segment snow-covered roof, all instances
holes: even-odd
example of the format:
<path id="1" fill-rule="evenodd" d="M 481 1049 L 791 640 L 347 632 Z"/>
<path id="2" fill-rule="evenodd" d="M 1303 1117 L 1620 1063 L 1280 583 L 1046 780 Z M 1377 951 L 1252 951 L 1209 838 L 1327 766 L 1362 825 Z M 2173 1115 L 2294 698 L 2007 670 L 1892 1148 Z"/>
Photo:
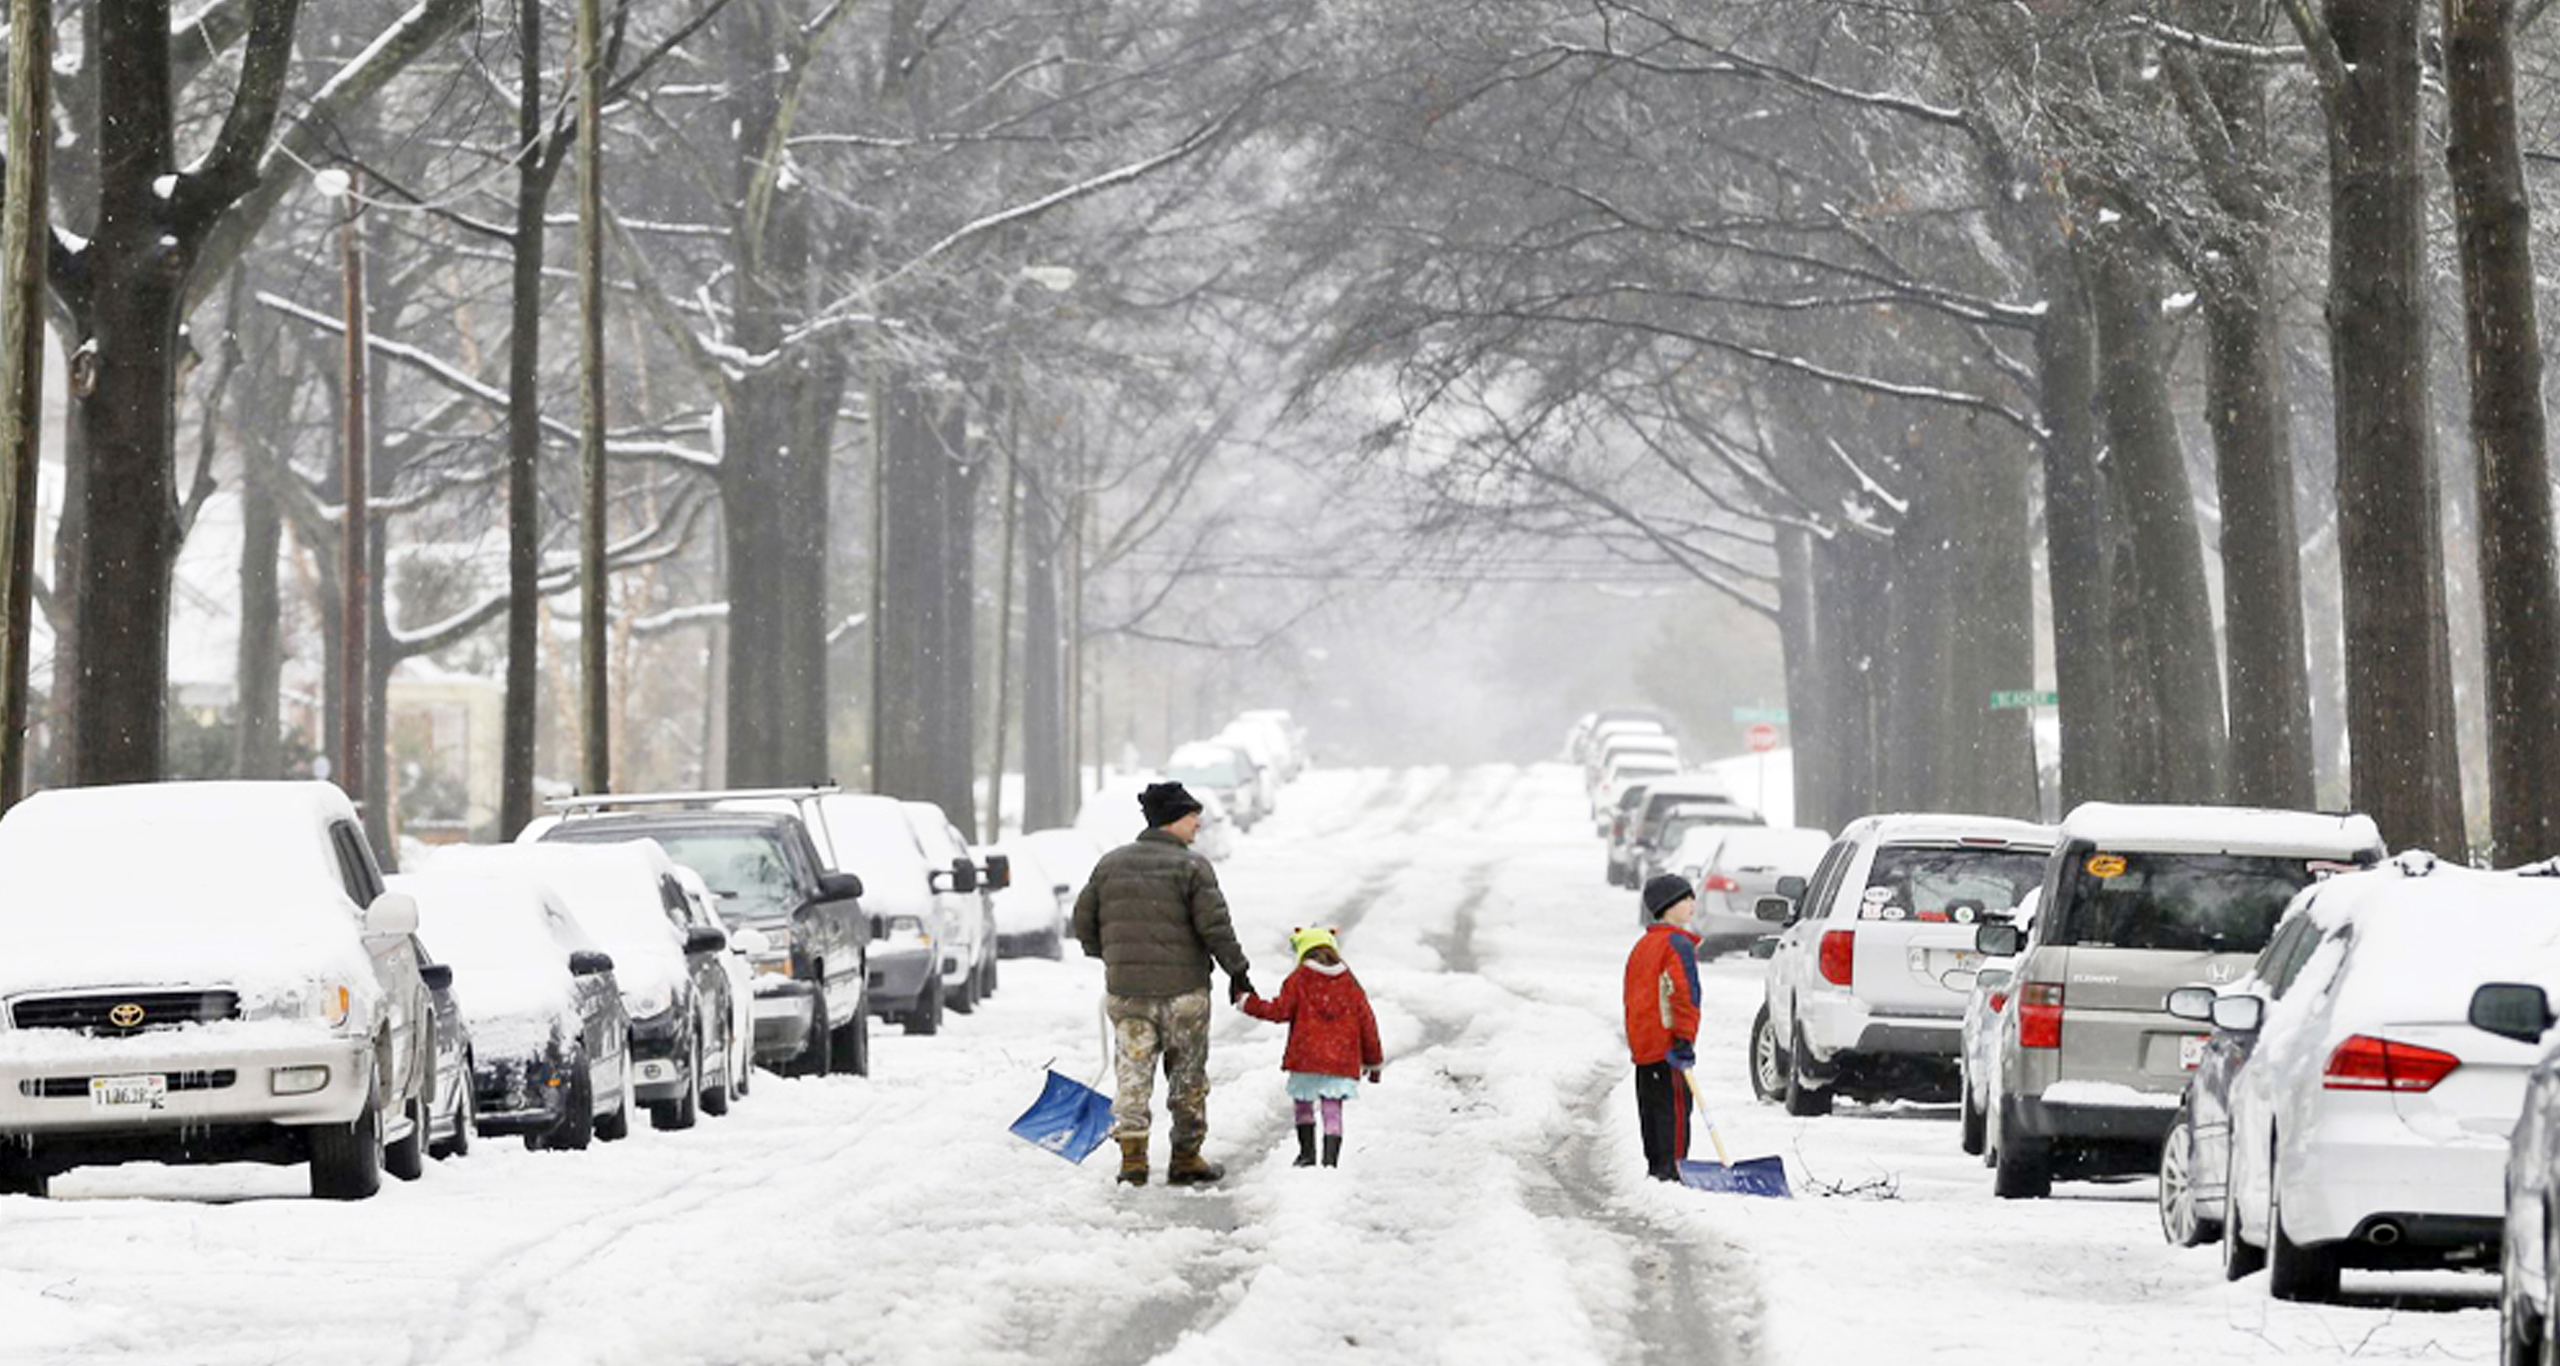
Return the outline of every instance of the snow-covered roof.
<path id="1" fill-rule="evenodd" d="M 421 940 L 433 958 L 454 968 L 453 992 L 479 1048 L 489 1055 L 535 1052 L 549 1045 L 557 1027 L 577 1028 L 578 1013 L 566 959 L 570 947 L 556 940 L 547 919 L 546 903 L 556 910 L 557 898 L 530 877 L 500 875 L 496 870 L 464 871 L 462 865 L 448 865 L 428 873 L 391 877 L 391 886 L 412 896 L 419 906 Z"/>
<path id="2" fill-rule="evenodd" d="M 2056 840 L 2054 827 L 2008 818 L 1962 813 L 1895 813 L 1867 817 L 1858 823 L 1884 843 L 1924 843 L 1975 840 L 2000 840 L 2013 845 L 2049 848 Z"/>
<path id="3" fill-rule="evenodd" d="M 614 958 L 616 978 L 625 996 L 675 992 L 687 976 L 679 933 L 667 916 L 659 887 L 660 877 L 671 876 L 674 866 L 653 839 L 607 844 L 544 843 L 497 846 L 454 846 L 437 853 L 428 872 L 467 871 L 537 877 L 550 889 L 595 944 Z"/>
<path id="4" fill-rule="evenodd" d="M 2346 859 L 2383 853 L 2384 846 L 2377 827 L 2369 817 L 2230 806 L 2084 803 L 2068 813 L 2061 828 L 2065 840 L 2085 840 L 2111 850 L 2321 856 Z"/>
<path id="5" fill-rule="evenodd" d="M 1687 774 L 1652 782 L 1647 785 L 1647 800 L 1649 804 L 1665 798 L 1694 798 L 1701 801 L 1732 802 L 1730 788 L 1719 778 L 1710 774 Z"/>
<path id="6" fill-rule="evenodd" d="M 2359 960 L 2385 970 L 2355 972 L 2341 985 L 2343 1008 L 2361 1022 L 2461 1023 L 2475 987 L 2487 981 L 2535 982 L 2560 995 L 2560 881 L 2403 858 L 2363 872 L 2335 876 L 2307 891 L 2307 913 L 2325 929 L 2352 922 Z"/>

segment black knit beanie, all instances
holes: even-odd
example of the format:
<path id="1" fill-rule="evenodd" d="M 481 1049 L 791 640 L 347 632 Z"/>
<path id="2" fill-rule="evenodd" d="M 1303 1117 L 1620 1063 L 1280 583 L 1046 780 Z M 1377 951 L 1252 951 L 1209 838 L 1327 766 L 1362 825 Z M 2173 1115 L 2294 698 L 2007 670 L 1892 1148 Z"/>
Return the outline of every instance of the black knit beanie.
<path id="1" fill-rule="evenodd" d="M 1682 900 L 1694 897 L 1694 889 L 1687 879 L 1676 874 L 1664 873 L 1646 880 L 1641 892 L 1642 904 L 1648 919 L 1659 919 L 1665 911 Z"/>
<path id="2" fill-rule="evenodd" d="M 1138 800 L 1149 828 L 1160 828 L 1171 824 L 1188 814 L 1201 811 L 1203 805 L 1178 782 L 1167 781 L 1152 784 L 1141 791 Z"/>

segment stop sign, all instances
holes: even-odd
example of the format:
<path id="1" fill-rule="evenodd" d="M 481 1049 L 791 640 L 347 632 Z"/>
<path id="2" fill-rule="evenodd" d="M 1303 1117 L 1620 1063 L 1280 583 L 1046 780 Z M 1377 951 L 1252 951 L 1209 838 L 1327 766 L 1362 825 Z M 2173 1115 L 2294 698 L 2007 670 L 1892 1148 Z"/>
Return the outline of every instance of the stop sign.
<path id="1" fill-rule="evenodd" d="M 1770 723 L 1763 722 L 1750 725 L 1745 732 L 1745 739 L 1749 751 L 1756 754 L 1771 752 L 1780 746 L 1781 736 L 1778 728 Z"/>

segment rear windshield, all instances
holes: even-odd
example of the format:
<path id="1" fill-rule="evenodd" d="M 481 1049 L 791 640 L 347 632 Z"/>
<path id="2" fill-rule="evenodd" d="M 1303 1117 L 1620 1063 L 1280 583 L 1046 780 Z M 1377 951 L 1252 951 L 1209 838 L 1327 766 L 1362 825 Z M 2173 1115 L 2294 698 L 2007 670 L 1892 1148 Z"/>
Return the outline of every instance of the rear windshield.
<path id="1" fill-rule="evenodd" d="M 1856 913 L 1863 920 L 1908 920 L 1937 923 L 1973 923 L 1988 915 L 2005 915 L 2042 883 L 2048 856 L 2044 851 L 1959 847 L 1887 846 L 1878 850 Z"/>
<path id="2" fill-rule="evenodd" d="M 2332 863 L 2298 857 L 2176 853 L 2121 853 L 2082 850 L 2064 871 L 2059 911 L 2045 929 L 2048 943 L 2091 947 L 2255 953 L 2264 949 L 2285 906 Z"/>
<path id="3" fill-rule="evenodd" d="M 1690 831 L 1701 828 L 1757 824 L 1758 818 L 1752 812 L 1736 807 L 1698 809 L 1676 809 L 1662 823 L 1655 844 L 1664 848 L 1675 848 Z"/>
<path id="4" fill-rule="evenodd" d="M 768 920 L 789 915 L 794 908 L 792 881 L 780 842 L 766 833 L 743 832 L 661 833 L 655 836 L 671 860 L 693 870 L 714 893 L 714 909 L 732 924 Z"/>

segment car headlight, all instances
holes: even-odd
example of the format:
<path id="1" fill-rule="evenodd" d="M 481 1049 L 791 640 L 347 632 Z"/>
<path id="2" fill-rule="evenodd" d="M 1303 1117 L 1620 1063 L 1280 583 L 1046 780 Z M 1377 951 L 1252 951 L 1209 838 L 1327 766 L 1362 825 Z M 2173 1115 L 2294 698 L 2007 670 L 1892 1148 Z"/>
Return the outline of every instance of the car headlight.
<path id="1" fill-rule="evenodd" d="M 340 982 L 318 982 L 287 987 L 250 1000 L 242 1009 L 242 1018 L 249 1020 L 293 1020 L 318 1019 L 334 1029 L 345 1027 L 352 1015 L 352 992 L 347 984 Z"/>
<path id="2" fill-rule="evenodd" d="M 669 1011 L 673 1004 L 673 994 L 669 988 L 661 986 L 642 989 L 631 994 L 627 1004 L 627 1012 L 634 1020 L 654 1018 Z"/>

